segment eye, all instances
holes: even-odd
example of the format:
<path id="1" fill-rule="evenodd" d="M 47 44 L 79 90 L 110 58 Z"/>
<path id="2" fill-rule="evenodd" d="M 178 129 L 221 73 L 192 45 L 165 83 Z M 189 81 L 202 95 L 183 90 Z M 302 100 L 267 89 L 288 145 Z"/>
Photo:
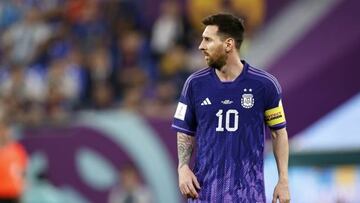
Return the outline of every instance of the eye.
<path id="1" fill-rule="evenodd" d="M 204 37 L 204 41 L 210 41 L 210 38 L 208 37 Z"/>

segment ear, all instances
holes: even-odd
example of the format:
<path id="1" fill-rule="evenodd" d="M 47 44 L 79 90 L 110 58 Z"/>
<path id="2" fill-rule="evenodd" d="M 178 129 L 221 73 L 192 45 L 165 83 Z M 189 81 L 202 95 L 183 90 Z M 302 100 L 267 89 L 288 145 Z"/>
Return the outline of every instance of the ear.
<path id="1" fill-rule="evenodd" d="M 225 49 L 226 53 L 228 53 L 235 47 L 235 43 L 234 39 L 230 38 L 227 38 L 225 41 Z"/>

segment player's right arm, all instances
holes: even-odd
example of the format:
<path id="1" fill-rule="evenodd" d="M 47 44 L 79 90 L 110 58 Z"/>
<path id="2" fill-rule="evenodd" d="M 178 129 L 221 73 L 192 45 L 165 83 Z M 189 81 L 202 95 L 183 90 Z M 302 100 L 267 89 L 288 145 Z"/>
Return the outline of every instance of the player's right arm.
<path id="1" fill-rule="evenodd" d="M 183 195 L 187 197 L 198 198 L 198 194 L 197 192 L 200 188 L 200 186 L 196 177 L 189 167 L 189 165 L 194 146 L 195 140 L 194 142 L 194 137 L 178 131 L 177 135 L 177 139 L 178 157 L 179 161 L 178 165 L 179 185 L 180 190 Z"/>

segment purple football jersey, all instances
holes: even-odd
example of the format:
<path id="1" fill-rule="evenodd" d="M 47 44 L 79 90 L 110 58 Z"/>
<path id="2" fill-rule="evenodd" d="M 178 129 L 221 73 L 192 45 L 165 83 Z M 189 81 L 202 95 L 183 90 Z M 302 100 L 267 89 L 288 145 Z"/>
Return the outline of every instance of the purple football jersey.
<path id="1" fill-rule="evenodd" d="M 184 85 L 172 125 L 175 130 L 196 137 L 196 155 L 193 171 L 201 186 L 198 199 L 194 200 L 189 199 L 188 202 L 207 202 L 215 203 L 220 202 L 265 203 L 265 195 L 263 165 L 263 156 L 266 124 L 273 130 L 284 128 L 286 124 L 283 112 L 276 112 L 281 106 L 281 89 L 275 77 L 264 71 L 252 67 L 243 60 L 244 70 L 233 82 L 221 82 L 213 68 L 206 68 L 192 74 L 187 80 Z"/>

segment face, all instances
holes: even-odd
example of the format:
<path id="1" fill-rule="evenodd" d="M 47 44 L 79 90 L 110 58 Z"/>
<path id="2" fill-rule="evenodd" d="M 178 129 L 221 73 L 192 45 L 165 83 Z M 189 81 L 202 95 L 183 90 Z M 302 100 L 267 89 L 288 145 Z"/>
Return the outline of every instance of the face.
<path id="1" fill-rule="evenodd" d="M 225 50 L 225 43 L 217 33 L 218 29 L 218 27 L 214 25 L 211 25 L 206 27 L 202 35 L 202 41 L 200 45 L 199 46 L 199 50 L 201 50 L 205 56 L 205 59 L 208 65 L 213 68 L 220 70 L 226 63 L 227 58 L 227 54 Z"/>

